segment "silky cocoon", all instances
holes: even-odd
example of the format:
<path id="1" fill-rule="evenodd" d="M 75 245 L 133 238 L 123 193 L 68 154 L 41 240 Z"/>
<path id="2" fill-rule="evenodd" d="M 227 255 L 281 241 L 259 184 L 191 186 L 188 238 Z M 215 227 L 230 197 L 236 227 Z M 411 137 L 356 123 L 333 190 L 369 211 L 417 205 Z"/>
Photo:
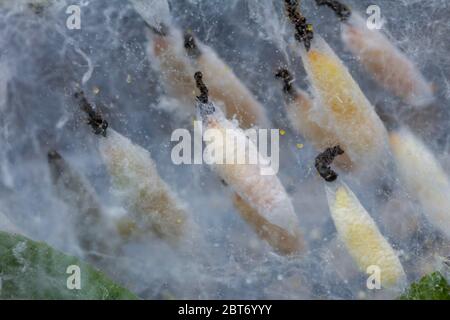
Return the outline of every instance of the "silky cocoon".
<path id="1" fill-rule="evenodd" d="M 206 157 L 205 161 L 210 164 L 222 179 L 238 194 L 237 207 L 246 220 L 256 229 L 258 234 L 277 250 L 281 252 L 298 252 L 304 250 L 303 237 L 300 231 L 298 218 L 295 212 L 291 200 L 276 174 L 262 175 L 262 164 L 220 164 L 214 163 L 215 159 L 208 159 L 208 155 L 215 154 L 223 154 L 224 158 L 229 154 L 236 154 L 236 145 L 245 142 L 247 153 L 257 152 L 257 148 L 253 141 L 247 137 L 243 131 L 233 123 L 225 118 L 222 112 L 211 104 L 214 112 L 202 116 L 203 122 L 203 130 L 214 129 L 220 131 L 223 137 L 227 137 L 226 130 L 233 130 L 238 139 L 238 144 L 230 143 L 234 148 L 225 148 L 226 141 L 206 142 L 207 148 L 212 148 L 211 153 L 205 152 Z M 206 105 L 199 102 L 199 110 Z M 268 241 L 268 233 L 273 233 Z"/>
<path id="2" fill-rule="evenodd" d="M 380 232 L 376 224 L 355 195 L 346 184 L 338 180 L 338 181 L 325 185 L 328 203 L 333 221 L 336 227 L 339 238 L 342 240 L 353 259 L 362 272 L 366 272 L 369 267 L 374 266 L 378 267 L 381 273 L 381 283 L 383 287 L 390 288 L 400 288 L 406 280 L 406 277 L 401 263 L 392 247 Z"/>
<path id="3" fill-rule="evenodd" d="M 346 67 L 324 40 L 317 33 L 308 52 L 301 45 L 299 49 L 312 88 L 314 96 L 318 103 L 313 111 L 321 126 L 327 127 L 335 135 L 337 140 L 352 162 L 354 167 L 358 168 L 368 163 L 377 163 L 383 161 L 388 151 L 388 137 L 386 129 L 382 122 L 358 85 L 352 77 Z"/>
<path id="4" fill-rule="evenodd" d="M 398 130 L 390 133 L 390 142 L 392 151 L 397 165 L 397 169 L 406 188 L 410 193 L 412 197 L 418 200 L 422 207 L 426 217 L 434 226 L 448 237 L 450 237 L 450 183 L 448 177 L 435 157 L 425 144 L 416 137 L 406 128 L 402 128 Z"/>
<path id="5" fill-rule="evenodd" d="M 165 87 L 168 93 L 177 99 L 183 104 L 187 106 L 193 106 L 195 103 L 195 83 L 193 80 L 194 69 L 202 71 L 209 87 L 211 98 L 218 102 L 218 104 L 223 105 L 225 113 L 229 119 L 236 118 L 239 122 L 241 127 L 248 128 L 255 126 L 268 128 L 270 124 L 263 106 L 256 99 L 250 91 L 235 74 L 231 69 L 211 48 L 203 44 L 198 44 L 201 52 L 198 57 L 189 57 L 183 45 L 183 39 L 179 30 L 175 28 L 171 28 L 169 34 L 164 36 L 156 34 L 153 37 L 153 53 Z"/>
<path id="6" fill-rule="evenodd" d="M 434 98 L 433 86 L 427 81 L 413 62 L 403 53 L 382 33 L 378 29 L 371 30 L 367 27 L 366 22 L 358 13 L 353 12 L 351 16 L 342 25 L 341 37 L 346 46 L 358 59 L 361 64 L 369 73 L 381 86 L 402 98 L 409 104 L 415 106 L 422 106 L 430 104 Z"/>
<path id="7" fill-rule="evenodd" d="M 127 138 L 112 129 L 108 129 L 107 137 L 99 139 L 99 147 L 102 158 L 107 167 L 110 174 L 116 195 L 123 200 L 125 208 L 134 214 L 132 220 L 125 220 L 121 225 L 120 231 L 125 235 L 153 232 L 160 236 L 173 242 L 178 241 L 184 234 L 187 217 L 185 210 L 159 175 L 149 152 L 141 147 L 134 144 Z"/>

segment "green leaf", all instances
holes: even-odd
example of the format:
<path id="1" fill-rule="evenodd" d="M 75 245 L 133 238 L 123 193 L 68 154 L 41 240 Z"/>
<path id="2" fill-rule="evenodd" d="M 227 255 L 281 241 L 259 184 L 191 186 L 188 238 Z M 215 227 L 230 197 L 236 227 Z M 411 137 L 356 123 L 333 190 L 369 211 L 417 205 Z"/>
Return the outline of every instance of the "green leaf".
<path id="1" fill-rule="evenodd" d="M 450 287 L 445 279 L 440 272 L 435 272 L 423 277 L 419 282 L 413 283 L 410 287 L 404 294 L 399 297 L 399 299 L 404 300 L 450 300 Z"/>
<path id="2" fill-rule="evenodd" d="M 116 284 L 102 273 L 85 263 L 74 257 L 66 255 L 50 247 L 44 243 L 36 242 L 19 235 L 14 235 L 0 231 L 0 299 L 99 299 L 103 300 L 116 299 L 138 299 L 134 294 Z M 68 266 L 77 265 L 80 269 L 81 290 L 69 290 L 67 284 L 67 280 L 73 273 L 66 273 Z"/>

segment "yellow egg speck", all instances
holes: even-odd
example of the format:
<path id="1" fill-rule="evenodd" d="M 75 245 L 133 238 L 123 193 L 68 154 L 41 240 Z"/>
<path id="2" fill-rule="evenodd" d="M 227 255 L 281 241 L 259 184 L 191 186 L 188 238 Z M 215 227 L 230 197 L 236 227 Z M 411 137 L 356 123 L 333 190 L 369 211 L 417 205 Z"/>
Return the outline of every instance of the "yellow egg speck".
<path id="1" fill-rule="evenodd" d="M 305 146 L 303 144 L 299 143 L 297 143 L 296 146 L 298 149 L 301 149 Z"/>
<path id="2" fill-rule="evenodd" d="M 280 135 L 284 136 L 286 133 L 286 131 L 282 129 L 280 131 Z"/>

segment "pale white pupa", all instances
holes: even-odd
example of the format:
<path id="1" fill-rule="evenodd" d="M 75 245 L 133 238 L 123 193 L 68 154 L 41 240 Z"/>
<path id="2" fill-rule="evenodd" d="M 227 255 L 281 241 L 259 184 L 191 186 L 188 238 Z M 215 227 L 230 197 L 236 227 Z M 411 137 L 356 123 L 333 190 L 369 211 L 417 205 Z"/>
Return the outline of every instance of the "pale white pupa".
<path id="1" fill-rule="evenodd" d="M 245 129 L 255 126 L 266 128 L 270 127 L 270 123 L 263 105 L 259 102 L 245 85 L 236 75 L 232 69 L 226 64 L 212 48 L 196 40 L 190 33 L 185 34 L 185 43 L 186 49 L 191 56 L 195 69 L 201 71 L 205 80 L 208 84 L 209 94 L 214 101 L 222 102 L 225 107 L 225 112 L 228 119 L 235 117 L 239 121 L 240 127 Z"/>
<path id="2" fill-rule="evenodd" d="M 434 226 L 448 237 L 450 237 L 450 183 L 447 175 L 429 148 L 406 128 L 402 128 L 390 133 L 390 142 L 392 151 L 397 165 L 397 169 L 406 188 L 410 193 L 422 206 L 425 216 Z"/>
<path id="3" fill-rule="evenodd" d="M 185 33 L 184 40 L 178 28 L 171 28 L 166 35 L 154 34 L 153 41 L 152 56 L 156 58 L 158 68 L 167 92 L 186 106 L 195 105 L 195 83 L 192 76 L 195 70 L 201 70 L 207 80 L 211 98 L 223 105 L 225 113 L 229 119 L 236 118 L 243 128 L 249 128 L 256 125 L 260 127 L 269 127 L 269 122 L 263 105 L 259 103 L 250 91 L 227 64 L 219 57 L 215 51 L 206 45 L 196 41 L 192 35 Z"/>
<path id="4" fill-rule="evenodd" d="M 337 230 L 338 235 L 359 268 L 363 273 L 379 270 L 380 279 L 382 287 L 400 290 L 404 285 L 406 280 L 406 276 L 401 263 L 395 251 L 379 230 L 375 222 L 370 215 L 362 205 L 356 196 L 344 182 L 338 180 L 335 182 L 325 184 L 326 193 L 331 215 Z"/>
<path id="5" fill-rule="evenodd" d="M 108 129 L 107 135 L 99 140 L 99 149 L 103 160 L 106 165 L 111 176 L 115 194 L 121 198 L 126 209 L 134 213 L 133 218 L 124 220 L 119 231 L 125 235 L 152 232 L 163 238 L 176 242 L 182 237 L 185 231 L 187 216 L 183 207 L 164 181 L 160 177 L 155 164 L 147 150 L 133 143 L 127 138 L 112 129 Z"/>
<path id="6" fill-rule="evenodd" d="M 202 102 L 198 100 L 197 105 L 205 134 L 214 130 L 224 139 L 212 139 L 204 135 L 206 146 L 204 155 L 205 160 L 232 189 L 238 194 L 239 198 L 235 198 L 235 204 L 246 221 L 256 230 L 258 235 L 269 243 L 275 250 L 285 253 L 296 253 L 304 250 L 303 237 L 300 231 L 298 218 L 294 210 L 291 200 L 276 174 L 260 174 L 266 170 L 261 163 L 253 164 L 247 162 L 243 164 L 229 164 L 224 160 L 238 154 L 237 145 L 246 145 L 246 154 L 258 154 L 260 159 L 264 158 L 259 154 L 255 144 L 242 130 L 224 116 L 222 112 L 210 101 Z M 227 129 L 233 131 L 233 137 L 237 137 L 237 143 L 228 143 L 226 138 L 230 136 L 226 133 Z"/>
<path id="7" fill-rule="evenodd" d="M 143 148 L 135 144 L 129 139 L 109 127 L 107 123 L 88 101 L 82 92 L 77 92 L 74 96 L 78 101 L 82 110 L 87 113 L 89 119 L 88 123 L 92 128 L 95 134 L 99 135 L 99 148 L 100 154 L 110 174 L 114 192 L 121 201 L 128 213 L 118 225 L 119 231 L 124 237 L 141 235 L 149 233 L 155 234 L 174 244 L 184 236 L 189 224 L 185 210 L 183 206 L 160 176 L 149 152 Z"/>
<path id="8" fill-rule="evenodd" d="M 403 99 L 407 103 L 414 106 L 425 106 L 430 104 L 434 98 L 434 90 L 432 84 L 428 82 L 411 59 L 398 49 L 389 38 L 379 30 L 375 29 L 369 29 L 365 20 L 357 13 L 353 12 L 349 18 L 342 24 L 341 35 L 343 41 L 346 46 L 358 59 L 361 64 L 380 85 Z"/>

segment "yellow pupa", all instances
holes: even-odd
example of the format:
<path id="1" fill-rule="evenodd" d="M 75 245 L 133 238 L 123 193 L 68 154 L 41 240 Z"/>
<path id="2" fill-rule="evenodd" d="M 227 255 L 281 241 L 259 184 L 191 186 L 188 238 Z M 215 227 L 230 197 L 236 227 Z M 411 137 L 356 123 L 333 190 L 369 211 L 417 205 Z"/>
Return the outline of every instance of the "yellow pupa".
<path id="1" fill-rule="evenodd" d="M 405 186 L 412 196 L 418 200 L 422 207 L 425 215 L 430 222 L 439 230 L 450 237 L 450 183 L 448 177 L 433 154 L 424 143 L 423 143 L 408 130 L 404 128 L 390 133 L 390 141 L 392 152 L 397 164 L 397 169 Z"/>
<path id="2" fill-rule="evenodd" d="M 345 66 L 323 39 L 316 34 L 309 51 L 300 48 L 303 62 L 311 83 L 314 95 L 318 102 L 318 107 L 314 111 L 314 115 L 323 126 L 328 127 L 355 166 L 368 163 L 376 163 L 382 160 L 388 149 L 387 134 L 386 129 L 371 105 Z"/>
<path id="3" fill-rule="evenodd" d="M 99 147 L 101 156 L 109 171 L 116 194 L 122 199 L 127 210 L 133 214 L 131 219 L 127 218 L 119 224 L 119 230 L 124 236 L 144 234 L 148 232 L 153 232 L 160 236 L 173 242 L 177 241 L 185 232 L 187 221 L 187 215 L 180 203 L 159 175 L 149 152 L 141 147 L 134 144 L 128 139 L 110 128 L 109 127 L 106 137 L 99 139 Z"/>
<path id="4" fill-rule="evenodd" d="M 348 20 L 342 25 L 341 37 L 346 46 L 359 60 L 364 67 L 379 84 L 403 99 L 408 103 L 414 106 L 420 106 L 430 104 L 433 100 L 433 86 L 428 82 L 410 59 L 396 47 L 393 44 L 385 35 L 378 30 L 371 30 L 367 27 L 366 22 L 358 13 L 352 13 Z"/>
<path id="5" fill-rule="evenodd" d="M 331 215 L 337 230 L 338 235 L 344 244 L 357 265 L 362 272 L 367 272 L 368 268 L 372 266 L 378 267 L 380 271 L 381 285 L 386 288 L 399 288 L 403 285 L 406 278 L 403 268 L 394 250 L 380 232 L 376 224 L 351 190 L 345 183 L 338 181 L 333 183 L 325 185 L 326 192 Z"/>
<path id="6" fill-rule="evenodd" d="M 210 164 L 218 174 L 237 194 L 235 204 L 241 215 L 256 231 L 259 236 L 266 241 L 278 252 L 288 254 L 301 252 L 304 248 L 303 237 L 299 228 L 299 222 L 291 201 L 279 179 L 276 174 L 261 175 L 261 164 L 217 164 Z M 242 130 L 224 116 L 220 110 L 215 107 L 215 112 L 203 117 L 203 130 L 214 129 L 222 133 L 221 137 L 227 137 L 226 130 L 233 130 L 234 135 L 238 137 L 238 141 L 246 141 L 247 150 L 251 152 L 257 148 L 253 141 L 247 137 Z M 235 154 L 236 149 L 223 147 L 228 143 L 223 139 L 221 143 L 205 141 L 207 148 L 212 146 L 216 149 L 215 154 L 223 154 L 226 160 L 227 153 Z M 205 159 L 209 163 L 213 163 L 209 159 Z M 236 147 L 234 143 L 229 144 Z"/>

